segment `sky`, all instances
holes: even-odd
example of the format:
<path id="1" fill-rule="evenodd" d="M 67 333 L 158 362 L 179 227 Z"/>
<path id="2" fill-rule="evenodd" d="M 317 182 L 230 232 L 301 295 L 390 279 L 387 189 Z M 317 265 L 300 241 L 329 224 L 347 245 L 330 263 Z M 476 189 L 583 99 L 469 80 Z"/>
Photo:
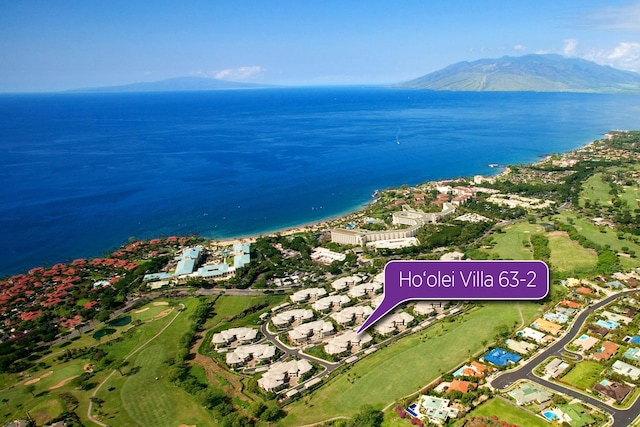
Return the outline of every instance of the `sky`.
<path id="1" fill-rule="evenodd" d="M 0 0 L 0 92 L 33 92 L 116 85 L 186 76 L 199 76 L 246 82 L 283 85 L 320 85 L 387 84 L 409 80 L 462 61 L 537 53 L 554 53 L 586 59 L 617 68 L 640 72 L 640 1 L 600 0 L 539 0 L 535 1 L 491 0 L 402 1 L 286 0 L 127 1 L 67 0 Z"/>

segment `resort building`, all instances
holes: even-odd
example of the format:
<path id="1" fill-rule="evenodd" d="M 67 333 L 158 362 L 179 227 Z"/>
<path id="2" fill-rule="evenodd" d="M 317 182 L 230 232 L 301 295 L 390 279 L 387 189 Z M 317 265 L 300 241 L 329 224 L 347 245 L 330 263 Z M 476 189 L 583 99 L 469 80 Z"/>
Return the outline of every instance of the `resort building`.
<path id="1" fill-rule="evenodd" d="M 305 288 L 307 289 L 302 289 L 292 294 L 290 298 L 293 303 L 301 303 L 306 302 L 312 300 L 314 301 L 321 297 L 325 296 L 328 292 L 323 288 Z"/>
<path id="2" fill-rule="evenodd" d="M 350 289 L 347 294 L 353 298 L 360 299 L 368 297 L 372 297 L 376 294 L 382 291 L 383 285 L 378 282 L 371 282 L 356 286 Z"/>
<path id="3" fill-rule="evenodd" d="M 339 308 L 350 303 L 351 299 L 345 295 L 332 295 L 319 299 L 312 304 L 313 309 L 318 312 L 325 312 L 333 309 L 334 308 Z"/>
<path id="4" fill-rule="evenodd" d="M 262 377 L 258 381 L 259 386 L 268 392 L 276 392 L 290 385 L 295 385 L 290 383 L 298 380 L 306 374 L 312 371 L 313 367 L 306 359 L 296 361 L 296 360 L 285 362 L 277 362 L 271 365 L 268 371 L 264 373 Z"/>
<path id="5" fill-rule="evenodd" d="M 226 362 L 228 366 L 233 367 L 243 366 L 253 360 L 254 360 L 258 363 L 263 361 L 270 360 L 276 355 L 276 347 L 269 344 L 253 344 L 251 345 L 245 345 L 236 347 L 233 351 L 226 354 Z"/>
<path id="6" fill-rule="evenodd" d="M 197 274 L 198 277 L 207 278 L 213 278 L 226 277 L 232 274 L 233 272 L 226 263 L 221 263 L 223 264 L 206 265 L 199 268 L 198 267 Z"/>
<path id="7" fill-rule="evenodd" d="M 345 325 L 350 324 L 353 322 L 357 323 L 360 320 L 362 320 L 370 315 L 373 311 L 372 307 L 366 306 L 351 306 L 353 307 L 348 307 L 338 312 L 333 313 L 329 316 L 333 319 L 340 325 Z"/>
<path id="8" fill-rule="evenodd" d="M 326 248 L 318 247 L 311 253 L 310 258 L 314 261 L 324 264 L 328 265 L 335 261 L 343 261 L 346 259 L 346 255 L 342 253 L 334 252 Z"/>
<path id="9" fill-rule="evenodd" d="M 395 313 L 389 314 L 385 316 L 381 319 L 375 323 L 374 327 L 375 332 L 382 335 L 387 335 L 399 331 L 406 329 L 413 321 L 414 317 L 404 311 L 399 313 Z"/>
<path id="10" fill-rule="evenodd" d="M 395 212 L 392 215 L 392 223 L 395 225 L 405 225 L 409 226 L 408 228 L 379 231 L 371 231 L 359 229 L 331 229 L 331 241 L 336 243 L 361 246 L 365 246 L 367 243 L 381 241 L 390 241 L 415 237 L 419 229 L 427 223 L 434 223 L 455 212 L 456 208 L 452 203 L 444 203 L 442 211 L 437 213 L 426 213 L 422 211 L 403 207 L 403 211 Z"/>
<path id="11" fill-rule="evenodd" d="M 238 243 L 233 245 L 234 257 L 234 267 L 235 269 L 243 267 L 250 263 L 250 243 Z"/>
<path id="12" fill-rule="evenodd" d="M 334 331 L 334 326 L 330 321 L 317 320 L 312 322 L 304 323 L 293 328 L 293 329 L 287 333 L 291 341 L 296 344 L 302 344 L 309 341 L 315 341 L 320 340 L 326 336 L 332 334 Z"/>
<path id="13" fill-rule="evenodd" d="M 365 332 L 358 334 L 353 330 L 349 330 L 342 334 L 326 341 L 325 352 L 330 355 L 345 355 L 343 354 L 354 352 L 366 347 L 372 340 L 371 336 Z"/>
<path id="14" fill-rule="evenodd" d="M 346 289 L 350 289 L 357 285 L 361 283 L 363 279 L 359 276 L 349 276 L 347 277 L 343 277 L 336 280 L 331 285 L 333 289 L 337 291 L 341 291 Z"/>
<path id="15" fill-rule="evenodd" d="M 243 344 L 250 343 L 256 340 L 258 336 L 258 331 L 259 330 L 245 327 L 238 327 L 215 333 L 212 338 L 212 343 L 216 349 L 233 345 L 234 344 Z"/>
<path id="16" fill-rule="evenodd" d="M 196 264 L 199 262 L 201 256 L 202 246 L 197 246 L 192 248 L 188 248 L 184 250 L 179 260 L 174 273 L 174 276 L 181 276 L 188 275 L 194 272 Z"/>
<path id="17" fill-rule="evenodd" d="M 294 309 L 279 313 L 272 317 L 271 321 L 275 326 L 279 328 L 288 326 L 294 323 L 303 323 L 312 320 L 314 317 L 314 312 L 308 309 Z"/>

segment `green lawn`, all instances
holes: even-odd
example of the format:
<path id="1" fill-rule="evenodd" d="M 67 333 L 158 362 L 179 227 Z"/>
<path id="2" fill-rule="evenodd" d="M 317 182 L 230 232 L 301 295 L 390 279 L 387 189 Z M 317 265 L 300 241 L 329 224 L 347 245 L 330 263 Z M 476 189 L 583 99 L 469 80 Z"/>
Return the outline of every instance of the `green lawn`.
<path id="1" fill-rule="evenodd" d="M 476 416 L 481 416 L 488 417 L 495 415 L 502 421 L 520 426 L 533 427 L 548 427 L 550 424 L 539 417 L 503 399 L 497 398 L 493 398 L 484 403 L 469 413 L 466 417 L 454 424 L 457 427 L 462 426 L 465 419 Z"/>
<path id="2" fill-rule="evenodd" d="M 587 199 L 593 202 L 598 202 L 602 205 L 609 203 L 613 197 L 609 192 L 611 189 L 609 183 L 602 181 L 602 173 L 597 173 L 592 176 L 583 184 L 580 200 L 581 206 L 584 206 L 584 200 Z"/>
<path id="3" fill-rule="evenodd" d="M 351 416 L 364 404 L 369 403 L 380 409 L 397 399 L 417 391 L 436 378 L 442 373 L 452 370 L 468 359 L 470 355 L 483 349 L 483 342 L 491 342 L 495 334 L 495 328 L 504 325 L 512 327 L 521 323 L 518 304 L 510 303 L 486 303 L 455 321 L 439 323 L 425 331 L 406 337 L 395 343 L 370 355 L 308 397 L 300 400 L 285 408 L 290 414 L 278 425 L 293 426 L 311 423 L 342 415 Z M 537 304 L 520 302 L 525 322 L 533 319 L 539 307 Z"/>
<path id="4" fill-rule="evenodd" d="M 549 247 L 551 251 L 550 264 L 559 271 L 568 272 L 585 272 L 592 271 L 597 266 L 597 255 L 595 250 L 584 248 L 577 242 L 570 239 L 566 233 L 560 233 L 556 232 L 548 235 L 549 241 Z"/>
<path id="5" fill-rule="evenodd" d="M 504 228 L 505 233 L 494 233 L 493 236 L 496 245 L 491 249 L 491 253 L 496 253 L 502 259 L 516 259 L 529 260 L 533 259 L 532 248 L 524 245 L 529 242 L 530 235 L 536 232 L 543 232 L 542 227 L 534 224 L 524 223 L 517 223 Z"/>
<path id="6" fill-rule="evenodd" d="M 239 326 L 256 326 L 260 314 L 269 310 L 269 308 L 279 304 L 287 297 L 283 295 L 238 296 L 226 296 L 224 295 L 217 298 L 214 307 L 214 311 L 215 315 L 205 323 L 204 329 L 210 329 L 218 327 L 224 324 L 224 329 Z M 268 304 L 268 308 L 262 309 L 245 317 L 230 322 L 229 319 L 241 313 L 246 309 L 263 304 Z"/>
<path id="7" fill-rule="evenodd" d="M 626 202 L 630 209 L 632 210 L 640 208 L 640 187 L 636 186 L 629 187 L 627 186 L 623 187 L 623 192 L 619 193 L 619 197 Z"/>
<path id="8" fill-rule="evenodd" d="M 627 246 L 630 250 L 635 250 L 639 257 L 640 257 L 640 246 L 634 242 L 625 239 L 619 240 L 615 231 L 607 227 L 600 228 L 595 225 L 586 219 L 577 217 L 574 213 L 564 212 L 553 217 L 567 224 L 570 217 L 573 221 L 573 225 L 577 231 L 591 241 L 603 246 L 608 244 L 615 251 L 621 252 L 623 246 Z M 640 267 L 640 258 L 636 258 L 620 257 L 621 264 L 625 267 L 633 268 Z"/>
<path id="9" fill-rule="evenodd" d="M 167 379 L 169 368 L 165 361 L 176 354 L 179 340 L 191 323 L 189 316 L 198 303 L 197 299 L 189 299 L 184 302 L 187 307 L 165 331 L 141 350 L 129 359 L 129 365 L 122 371 L 126 374 L 132 367 L 139 367 L 137 374 L 121 376 L 117 371 L 99 391 L 97 396 L 105 401 L 101 410 L 106 414 L 101 416 L 102 421 L 111 425 L 148 425 L 174 427 L 182 423 L 201 426 L 216 425 L 210 413 L 195 402 L 194 397 L 177 387 Z M 128 350 L 127 354 L 133 349 L 122 342 L 113 346 L 122 345 L 122 348 L 113 348 L 114 352 L 121 354 Z M 162 320 L 165 326 L 175 315 L 175 311 Z M 138 397 L 144 395 L 144 400 Z M 94 410 L 94 416 L 98 412 Z"/>
<path id="10" fill-rule="evenodd" d="M 593 361 L 582 361 L 574 366 L 562 379 L 562 381 L 569 383 L 581 389 L 590 389 L 600 377 L 600 376 L 604 369 L 604 367 L 597 362 Z"/>

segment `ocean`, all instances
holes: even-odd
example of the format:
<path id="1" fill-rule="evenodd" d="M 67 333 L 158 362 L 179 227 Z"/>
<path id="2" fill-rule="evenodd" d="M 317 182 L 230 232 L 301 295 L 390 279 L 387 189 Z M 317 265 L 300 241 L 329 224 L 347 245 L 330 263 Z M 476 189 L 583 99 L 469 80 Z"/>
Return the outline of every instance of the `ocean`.
<path id="1" fill-rule="evenodd" d="M 460 93 L 401 90 L 373 87 L 343 87 L 339 88 L 288 88 L 173 93 L 29 94 L 0 94 L 0 234 L 5 243 L 0 246 L 0 275 L 23 272 L 33 267 L 104 254 L 129 240 L 194 233 L 213 238 L 228 238 L 269 232 L 344 214 L 367 204 L 375 190 L 406 184 L 413 185 L 429 180 L 498 173 L 488 165 L 533 162 L 547 154 L 571 150 L 598 138 L 611 129 L 640 129 L 640 96 L 550 93 Z"/>

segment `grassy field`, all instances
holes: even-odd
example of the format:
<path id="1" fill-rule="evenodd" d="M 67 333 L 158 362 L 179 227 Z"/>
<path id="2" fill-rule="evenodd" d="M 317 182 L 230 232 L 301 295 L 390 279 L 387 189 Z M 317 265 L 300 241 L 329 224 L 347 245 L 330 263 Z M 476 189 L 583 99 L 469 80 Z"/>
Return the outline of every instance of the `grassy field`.
<path id="1" fill-rule="evenodd" d="M 530 235 L 536 232 L 542 232 L 543 228 L 535 224 L 523 223 L 517 223 L 504 228 L 505 233 L 493 233 L 495 245 L 490 252 L 495 253 L 502 259 L 516 259 L 529 260 L 533 259 L 533 252 L 531 247 L 525 247 L 525 241 L 528 245 Z"/>
<path id="2" fill-rule="evenodd" d="M 464 418 L 456 422 L 454 426 L 458 427 L 463 425 L 465 419 L 476 416 L 481 416 L 488 417 L 495 415 L 502 421 L 520 426 L 535 427 L 548 427 L 550 424 L 539 417 L 504 400 L 499 398 L 493 398 L 473 410 Z"/>
<path id="3" fill-rule="evenodd" d="M 581 206 L 584 206 L 584 201 L 587 199 L 595 203 L 596 201 L 602 205 L 609 203 L 613 196 L 609 192 L 611 189 L 609 183 L 602 181 L 602 173 L 597 173 L 592 176 L 583 184 L 580 200 Z"/>
<path id="4" fill-rule="evenodd" d="M 186 308 L 165 331 L 129 359 L 129 365 L 123 368 L 124 377 L 116 372 L 98 392 L 97 397 L 106 401 L 99 407 L 94 406 L 93 416 L 100 414 L 100 418 L 110 425 L 152 425 L 176 427 L 180 423 L 203 426 L 213 425 L 211 414 L 196 403 L 194 398 L 175 386 L 166 379 L 166 373 L 169 367 L 164 361 L 176 353 L 179 340 L 191 323 L 189 315 L 198 303 L 196 299 L 185 300 Z M 63 397 L 65 393 L 74 396 L 79 402 L 75 411 L 86 425 L 93 425 L 85 417 L 93 388 L 83 392 L 73 379 L 85 371 L 85 365 L 92 364 L 98 367 L 90 381 L 95 387 L 111 374 L 112 369 L 99 369 L 100 362 L 85 356 L 65 362 L 57 359 L 59 355 L 52 354 L 43 359 L 48 366 L 41 368 L 33 368 L 25 376 L 3 375 L 0 397 L 3 403 L 0 408 L 0 422 L 24 417 L 27 410 L 34 417 L 38 425 L 43 425 L 62 413 L 66 405 Z M 119 361 L 153 337 L 175 317 L 178 312 L 177 308 L 159 317 L 162 312 L 171 308 L 165 305 L 150 305 L 149 309 L 137 314 L 131 313 L 133 321 L 146 315 L 146 323 L 138 326 L 126 325 L 117 328 L 118 333 L 104 338 L 101 343 L 91 337 L 93 331 L 86 334 L 69 346 L 56 350 L 59 354 L 71 348 L 76 348 L 100 345 L 110 359 Z M 123 339 L 113 339 L 114 335 Z"/>
<path id="5" fill-rule="evenodd" d="M 597 254 L 595 250 L 584 248 L 577 242 L 571 240 L 566 232 L 554 232 L 548 234 L 549 242 L 549 247 L 551 251 L 550 262 L 552 266 L 560 271 L 569 272 L 574 272 L 578 273 L 592 271 L 597 266 Z"/>
<path id="6" fill-rule="evenodd" d="M 521 323 L 520 313 L 517 304 L 509 303 L 486 303 L 453 322 L 443 322 L 422 332 L 404 338 L 390 346 L 376 352 L 359 362 L 308 397 L 294 403 L 285 409 L 290 413 L 279 425 L 292 426 L 307 424 L 342 415 L 353 415 L 365 402 L 381 408 L 401 397 L 414 393 L 436 378 L 442 373 L 453 369 L 469 358 L 473 354 L 483 349 L 484 344 L 493 340 L 496 328 L 504 324 L 510 328 Z M 532 320 L 540 306 L 534 303 L 519 303 L 525 322 Z"/>
<path id="7" fill-rule="evenodd" d="M 570 217 L 573 221 L 573 225 L 579 233 L 595 243 L 603 246 L 608 245 L 615 251 L 621 252 L 623 247 L 625 246 L 634 251 L 640 256 L 640 245 L 632 241 L 625 239 L 619 240 L 615 231 L 607 227 L 602 228 L 598 227 L 591 222 L 583 218 L 578 218 L 574 213 L 564 212 L 553 217 L 567 224 Z M 620 261 L 624 267 L 633 268 L 640 267 L 640 258 L 632 258 L 621 256 Z"/>
<path id="8" fill-rule="evenodd" d="M 600 377 L 600 375 L 604 369 L 604 367 L 595 361 L 582 361 L 574 366 L 562 379 L 564 381 L 582 389 L 590 389 Z"/>
<path id="9" fill-rule="evenodd" d="M 622 189 L 624 190 L 619 195 L 620 198 L 625 201 L 629 208 L 632 210 L 636 209 L 640 207 L 640 188 L 637 186 L 630 187 L 626 186 Z"/>
<path id="10" fill-rule="evenodd" d="M 239 296 L 228 296 L 222 295 L 216 300 L 214 308 L 215 315 L 205 323 L 204 329 L 213 329 L 224 324 L 224 328 L 230 328 L 239 325 L 247 325 L 251 323 L 256 323 L 261 312 L 269 311 L 267 309 L 263 309 L 244 318 L 234 321 L 230 321 L 231 318 L 241 313 L 245 310 L 262 304 L 266 304 L 270 306 L 275 306 L 284 300 L 287 296 L 279 295 Z"/>

